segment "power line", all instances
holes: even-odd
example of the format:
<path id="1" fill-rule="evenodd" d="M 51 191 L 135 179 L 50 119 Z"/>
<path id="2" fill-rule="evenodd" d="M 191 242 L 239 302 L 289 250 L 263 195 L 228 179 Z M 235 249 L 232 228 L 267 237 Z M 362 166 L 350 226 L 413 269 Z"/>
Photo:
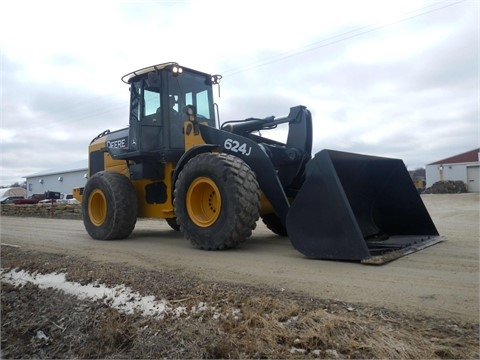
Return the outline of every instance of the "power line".
<path id="1" fill-rule="evenodd" d="M 438 4 L 430 5 L 405 13 L 401 19 L 386 24 L 378 25 L 371 25 L 365 26 L 329 37 L 305 46 L 282 53 L 276 56 L 244 66 L 221 72 L 225 76 L 231 76 L 267 65 L 273 63 L 278 62 L 321 48 L 335 44 L 344 41 L 397 24 L 449 7 L 457 5 L 466 1 L 466 0 L 451 2 L 447 0 L 447 4 L 433 9 L 428 9 Z M 416 13 L 416 14 L 409 16 L 404 16 L 405 15 Z M 422 11 L 426 9 L 430 10 Z"/>

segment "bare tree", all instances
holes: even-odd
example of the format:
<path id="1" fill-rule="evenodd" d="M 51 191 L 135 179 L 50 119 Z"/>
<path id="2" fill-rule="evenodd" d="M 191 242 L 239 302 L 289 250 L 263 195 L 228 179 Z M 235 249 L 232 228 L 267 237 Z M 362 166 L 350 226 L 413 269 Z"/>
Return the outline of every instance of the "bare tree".
<path id="1" fill-rule="evenodd" d="M 26 187 L 26 181 L 25 181 L 21 183 L 17 182 L 14 183 L 9 186 L 10 187 L 21 187 L 26 189 L 27 185 Z"/>

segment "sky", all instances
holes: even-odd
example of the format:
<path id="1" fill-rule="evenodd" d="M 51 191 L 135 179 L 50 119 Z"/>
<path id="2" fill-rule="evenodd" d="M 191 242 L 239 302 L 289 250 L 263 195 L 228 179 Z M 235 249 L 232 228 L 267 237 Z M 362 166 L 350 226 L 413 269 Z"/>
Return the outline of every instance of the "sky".
<path id="1" fill-rule="evenodd" d="M 304 105 L 313 113 L 313 152 L 329 149 L 402 159 L 410 170 L 479 147 L 479 70 L 480 0 L 443 1 L 405 0 L 268 1 L 264 0 L 221 1 L 209 0 L 181 1 L 90 1 L 1 1 L 0 9 L 0 187 L 24 181 L 26 176 L 87 158 L 89 141 L 106 129 L 117 130 L 128 125 L 129 89 L 120 79 L 123 75 L 147 66 L 172 61 L 207 73 L 223 75 L 219 92 L 214 88 L 222 122 L 252 117 L 285 116 L 293 106 Z M 286 136 L 287 127 L 263 135 L 282 141 Z"/>

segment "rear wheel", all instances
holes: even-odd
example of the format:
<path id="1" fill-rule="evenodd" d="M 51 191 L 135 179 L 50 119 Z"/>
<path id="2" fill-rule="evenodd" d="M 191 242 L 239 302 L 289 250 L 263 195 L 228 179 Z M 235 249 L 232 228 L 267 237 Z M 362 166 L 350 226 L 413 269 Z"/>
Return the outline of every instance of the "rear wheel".
<path id="1" fill-rule="evenodd" d="M 127 177 L 119 173 L 102 171 L 97 173 L 88 180 L 83 193 L 82 210 L 83 222 L 88 233 L 92 238 L 100 240 L 122 239 L 128 237 L 134 229 L 136 223 L 138 208 L 136 195 L 133 185 Z"/>
<path id="2" fill-rule="evenodd" d="M 194 157 L 188 162 L 180 173 L 175 185 L 174 196 L 174 203 L 177 220 L 184 235 L 196 247 L 208 250 L 218 250 L 236 247 L 250 236 L 259 217 L 259 187 L 254 173 L 244 161 L 232 155 L 212 153 L 205 153 Z"/>

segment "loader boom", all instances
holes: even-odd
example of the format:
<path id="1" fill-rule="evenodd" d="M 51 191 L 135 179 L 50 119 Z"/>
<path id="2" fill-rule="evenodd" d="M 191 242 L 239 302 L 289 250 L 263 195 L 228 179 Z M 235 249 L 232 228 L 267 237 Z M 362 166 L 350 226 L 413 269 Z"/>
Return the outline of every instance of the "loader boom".
<path id="1" fill-rule="evenodd" d="M 266 119 L 248 119 L 244 121 L 249 125 L 244 127 L 241 121 L 234 125 L 228 124 L 224 128 L 231 131 L 223 131 L 204 125 L 199 126 L 201 137 L 206 144 L 212 144 L 218 147 L 223 152 L 237 156 L 247 163 L 255 173 L 261 189 L 268 199 L 281 222 L 285 225 L 289 206 L 288 197 L 293 197 L 298 191 L 303 178 L 305 165 L 311 157 L 312 129 L 310 112 L 303 106 L 297 106 L 290 109 L 289 115 L 278 119 L 271 117 Z M 271 128 L 280 124 L 289 124 L 289 134 L 286 145 L 251 133 L 254 131 Z M 180 170 L 184 160 L 180 161 Z M 186 159 L 191 158 L 186 152 Z"/>

